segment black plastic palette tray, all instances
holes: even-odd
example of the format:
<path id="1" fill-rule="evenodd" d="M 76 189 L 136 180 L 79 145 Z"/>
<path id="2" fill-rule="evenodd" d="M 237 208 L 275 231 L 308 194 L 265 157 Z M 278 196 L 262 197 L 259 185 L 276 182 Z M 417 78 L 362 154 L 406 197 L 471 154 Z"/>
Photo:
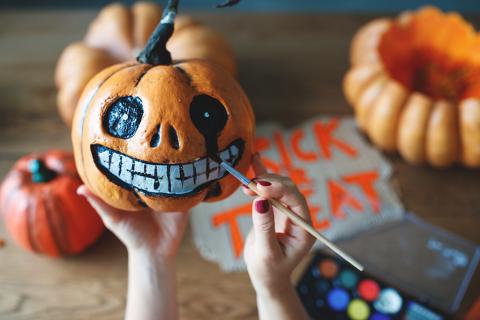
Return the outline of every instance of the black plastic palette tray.
<path id="1" fill-rule="evenodd" d="M 358 271 L 338 258 L 329 255 L 319 251 L 310 263 L 297 286 L 298 293 L 308 313 L 312 319 L 379 320 L 391 320 L 395 319 L 414 320 L 440 320 L 449 319 L 450 317 L 438 310 L 424 304 L 413 297 L 367 273 Z"/>
<path id="2" fill-rule="evenodd" d="M 339 243 L 340 247 L 353 256 L 365 266 L 365 274 L 359 274 L 349 266 L 344 265 L 358 277 L 355 288 L 347 290 L 349 303 L 356 298 L 363 298 L 359 290 L 360 279 L 372 279 L 380 288 L 375 300 L 366 301 L 369 310 L 367 319 L 377 320 L 390 319 L 429 320 L 448 319 L 447 314 L 453 314 L 457 311 L 480 258 L 480 248 L 470 242 L 427 223 L 412 214 L 406 214 L 403 220 L 375 228 L 356 237 Z M 318 260 L 325 254 L 321 254 L 313 259 L 298 285 L 299 294 L 314 319 L 355 319 L 348 315 L 348 304 L 343 312 L 325 313 L 327 309 L 319 306 L 323 303 L 329 307 L 328 294 L 333 288 L 345 286 L 343 277 L 347 277 L 340 269 L 345 263 L 335 258 L 331 259 L 337 266 L 336 276 L 328 278 L 328 268 L 320 265 Z M 380 298 L 380 292 L 388 287 L 397 292 L 387 291 L 391 298 L 399 294 L 403 305 L 397 312 L 380 312 L 375 306 L 375 301 Z M 318 279 L 324 279 L 326 274 L 329 285 L 329 290 L 326 294 L 322 289 Z M 305 293 L 305 287 L 314 288 Z M 428 309 L 433 313 L 428 316 Z M 376 311 L 380 316 L 374 316 Z M 408 310 L 410 315 L 406 316 Z"/>

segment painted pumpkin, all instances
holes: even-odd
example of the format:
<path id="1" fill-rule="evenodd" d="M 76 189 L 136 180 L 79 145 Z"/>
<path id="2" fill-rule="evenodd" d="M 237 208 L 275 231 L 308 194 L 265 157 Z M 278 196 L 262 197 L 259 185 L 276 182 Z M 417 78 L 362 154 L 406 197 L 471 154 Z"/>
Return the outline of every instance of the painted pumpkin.
<path id="1" fill-rule="evenodd" d="M 110 205 L 125 210 L 138 210 L 146 206 L 158 211 L 185 211 L 203 200 L 210 201 L 220 200 L 231 194 L 240 184 L 208 156 L 215 155 L 235 166 L 240 172 L 247 172 L 251 159 L 255 120 L 249 101 L 239 84 L 224 68 L 205 60 L 196 59 L 173 61 L 165 45 L 173 31 L 173 23 L 176 10 L 175 0 L 167 8 L 161 23 L 155 30 L 145 48 L 139 55 L 136 62 L 121 63 L 103 70 L 90 81 L 83 93 L 75 114 L 72 129 L 72 139 L 77 167 L 81 177 L 88 187 Z"/>
<path id="2" fill-rule="evenodd" d="M 408 12 L 401 15 L 396 19 L 378 19 L 369 23 L 358 31 L 352 42 L 350 56 L 352 66 L 344 78 L 344 92 L 349 103 L 353 106 L 359 128 L 365 132 L 374 144 L 386 151 L 397 151 L 409 162 L 415 164 L 428 163 L 436 167 L 443 167 L 458 163 L 471 167 L 480 167 L 480 37 L 470 25 L 459 15 L 455 13 L 445 14 L 433 7 L 426 7 L 416 12 Z"/>
<path id="3" fill-rule="evenodd" d="M 76 172 L 73 154 L 63 151 L 53 150 L 45 153 L 27 155 L 18 160 L 12 169 L 7 175 L 0 190 L 0 210 L 3 216 L 5 225 L 12 237 L 21 247 L 31 251 L 51 256 L 70 255 L 79 253 L 92 244 L 102 233 L 104 229 L 103 223 L 95 211 L 88 203 L 85 198 L 77 195 L 76 190 L 82 183 Z"/>
<path id="4" fill-rule="evenodd" d="M 73 43 L 64 49 L 57 64 L 55 75 L 55 80 L 58 91 L 57 100 L 60 115 L 67 125 L 71 126 L 73 115 L 82 91 L 91 78 L 106 67 L 123 62 L 133 60 L 146 43 L 162 15 L 161 7 L 155 3 L 137 2 L 130 8 L 118 3 L 107 5 L 90 25 L 83 41 Z M 182 60 L 196 58 L 209 60 L 222 66 L 232 75 L 236 75 L 236 64 L 233 52 L 229 45 L 218 32 L 186 16 L 179 16 L 175 22 L 175 33 L 168 42 L 167 46 L 175 60 Z"/>

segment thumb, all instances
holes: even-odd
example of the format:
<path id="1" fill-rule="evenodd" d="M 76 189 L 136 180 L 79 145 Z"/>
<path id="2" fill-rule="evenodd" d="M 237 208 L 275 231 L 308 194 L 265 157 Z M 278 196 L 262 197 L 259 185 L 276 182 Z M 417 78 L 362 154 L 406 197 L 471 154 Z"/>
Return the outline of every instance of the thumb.
<path id="1" fill-rule="evenodd" d="M 271 254 L 278 244 L 276 243 L 275 224 L 273 211 L 271 206 L 268 200 L 264 198 L 260 197 L 255 199 L 252 210 L 253 230 L 254 231 L 255 245 L 259 251 L 263 251 L 264 254 Z"/>

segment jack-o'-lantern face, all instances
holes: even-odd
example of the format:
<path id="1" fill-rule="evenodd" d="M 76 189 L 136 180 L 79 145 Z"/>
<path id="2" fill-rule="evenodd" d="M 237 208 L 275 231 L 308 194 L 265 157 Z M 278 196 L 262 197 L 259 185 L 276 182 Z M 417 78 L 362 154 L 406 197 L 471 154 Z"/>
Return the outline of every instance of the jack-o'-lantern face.
<path id="1" fill-rule="evenodd" d="M 157 65 L 129 63 L 114 66 L 103 71 L 93 78 L 85 89 L 75 114 L 72 136 L 77 167 L 84 182 L 105 201 L 115 207 L 128 210 L 135 210 L 146 206 L 161 211 L 186 210 L 203 200 L 213 201 L 222 199 L 229 195 L 238 187 L 239 183 L 207 155 L 215 154 L 241 171 L 246 173 L 251 157 L 254 131 L 254 118 L 250 103 L 238 83 L 224 70 L 207 62 L 192 60 L 169 65 Z"/>
<path id="2" fill-rule="evenodd" d="M 77 169 L 85 184 L 106 202 L 115 207 L 127 210 L 137 210 L 146 206 L 161 211 L 184 211 L 204 200 L 216 201 L 230 195 L 240 184 L 211 158 L 220 158 L 245 173 L 251 159 L 254 129 L 254 116 L 249 102 L 240 86 L 225 70 L 206 61 L 190 60 L 174 63 L 166 45 L 174 30 L 174 21 L 178 4 L 178 0 L 169 0 L 161 21 L 135 62 L 119 64 L 106 69 L 95 76 L 85 88 L 74 115 L 72 138 Z"/>

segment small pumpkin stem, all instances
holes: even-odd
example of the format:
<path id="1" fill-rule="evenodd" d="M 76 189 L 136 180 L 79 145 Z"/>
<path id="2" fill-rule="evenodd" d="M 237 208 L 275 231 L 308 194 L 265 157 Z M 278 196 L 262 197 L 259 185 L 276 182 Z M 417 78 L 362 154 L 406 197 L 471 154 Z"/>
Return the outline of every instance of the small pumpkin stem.
<path id="1" fill-rule="evenodd" d="M 167 50 L 166 45 L 174 30 L 174 22 L 178 9 L 178 0 L 169 0 L 167 5 L 163 12 L 162 19 L 150 37 L 145 47 L 137 57 L 137 61 L 144 64 L 157 65 L 170 65 L 172 62 L 171 53 Z"/>
<path id="2" fill-rule="evenodd" d="M 36 183 L 42 183 L 47 182 L 53 179 L 56 175 L 55 171 L 52 170 L 48 168 L 42 160 L 38 159 L 32 159 L 29 163 L 29 169 L 32 176 L 32 181 Z"/>

